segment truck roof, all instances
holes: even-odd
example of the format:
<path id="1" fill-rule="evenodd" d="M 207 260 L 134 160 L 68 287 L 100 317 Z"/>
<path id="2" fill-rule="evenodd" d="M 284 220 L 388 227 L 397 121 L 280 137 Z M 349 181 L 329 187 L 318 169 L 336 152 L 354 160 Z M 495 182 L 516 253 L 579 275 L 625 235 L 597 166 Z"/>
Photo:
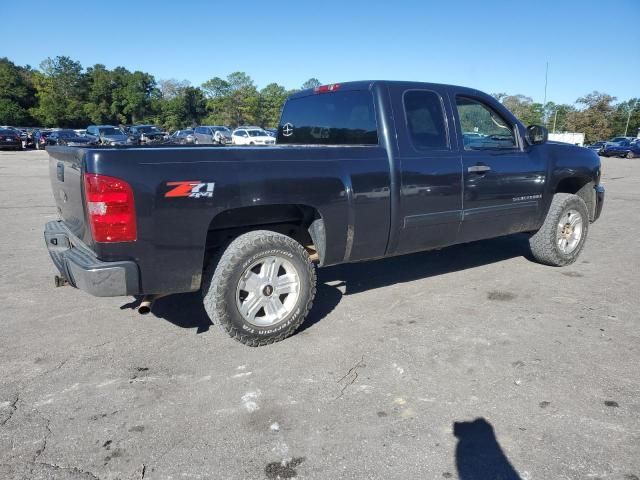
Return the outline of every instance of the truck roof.
<path id="1" fill-rule="evenodd" d="M 478 90 L 466 87 L 448 84 L 443 84 L 426 82 L 391 80 L 359 80 L 361 81 L 338 82 L 326 85 L 331 86 L 338 85 L 340 91 L 371 89 L 375 84 L 390 85 L 402 85 L 408 87 L 427 89 L 437 87 L 453 87 L 457 89 L 468 91 L 470 93 L 483 93 Z M 290 100 L 292 98 L 303 97 L 315 93 L 316 88 L 310 88 L 299 91 L 289 96 Z"/>

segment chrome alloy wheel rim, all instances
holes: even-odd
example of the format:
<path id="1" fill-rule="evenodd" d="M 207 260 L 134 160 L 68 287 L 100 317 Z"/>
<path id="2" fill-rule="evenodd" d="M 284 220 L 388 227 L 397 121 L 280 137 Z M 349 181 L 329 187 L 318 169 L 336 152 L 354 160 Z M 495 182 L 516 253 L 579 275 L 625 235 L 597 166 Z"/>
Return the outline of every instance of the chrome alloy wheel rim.
<path id="1" fill-rule="evenodd" d="M 240 278 L 236 291 L 236 304 L 239 311 L 245 320 L 255 326 L 262 327 L 274 325 L 285 319 L 294 309 L 300 293 L 300 279 L 297 272 L 291 262 L 281 257 L 275 256 L 267 256 L 258 260 L 245 269 Z"/>
<path id="2" fill-rule="evenodd" d="M 557 227 L 557 244 L 560 251 L 566 254 L 572 253 L 577 247 L 582 237 L 583 231 L 583 221 L 582 217 L 578 211 L 570 209 L 561 217 Z"/>

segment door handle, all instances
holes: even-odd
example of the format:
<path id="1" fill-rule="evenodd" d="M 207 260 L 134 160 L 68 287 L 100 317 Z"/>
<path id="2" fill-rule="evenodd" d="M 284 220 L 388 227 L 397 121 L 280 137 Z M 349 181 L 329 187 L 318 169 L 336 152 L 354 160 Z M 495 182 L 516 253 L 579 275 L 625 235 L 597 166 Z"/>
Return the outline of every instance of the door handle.
<path id="1" fill-rule="evenodd" d="M 468 172 L 473 173 L 482 173 L 487 172 L 491 170 L 491 167 L 486 165 L 474 165 L 469 167 L 468 168 Z"/>

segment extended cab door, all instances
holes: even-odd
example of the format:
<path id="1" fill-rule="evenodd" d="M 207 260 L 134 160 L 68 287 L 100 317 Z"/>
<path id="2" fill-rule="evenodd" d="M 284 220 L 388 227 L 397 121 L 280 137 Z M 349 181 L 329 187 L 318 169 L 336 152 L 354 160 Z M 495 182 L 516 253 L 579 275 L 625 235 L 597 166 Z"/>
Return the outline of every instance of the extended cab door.
<path id="1" fill-rule="evenodd" d="M 451 89 L 451 102 L 455 107 L 458 142 L 462 158 L 464 182 L 463 217 L 459 241 L 464 242 L 536 229 L 539 218 L 547 166 L 543 156 L 536 154 L 535 150 L 526 147 L 517 121 L 494 100 L 477 92 Z"/>
<path id="2" fill-rule="evenodd" d="M 398 147 L 397 161 L 400 172 L 400 229 L 397 246 L 393 253 L 407 253 L 455 243 L 462 216 L 462 168 L 459 154 L 452 145 L 454 130 L 450 122 L 452 114 L 445 89 L 435 86 L 424 87 L 420 86 L 413 88 L 407 85 L 391 84 L 390 89 L 393 107 Z"/>

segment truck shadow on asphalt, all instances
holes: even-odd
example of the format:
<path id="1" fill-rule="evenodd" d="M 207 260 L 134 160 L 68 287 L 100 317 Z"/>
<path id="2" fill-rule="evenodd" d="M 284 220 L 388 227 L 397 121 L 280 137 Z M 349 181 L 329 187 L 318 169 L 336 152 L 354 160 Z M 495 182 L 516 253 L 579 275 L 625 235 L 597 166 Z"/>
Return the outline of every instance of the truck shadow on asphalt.
<path id="1" fill-rule="evenodd" d="M 496 438 L 492 425 L 485 418 L 478 418 L 470 422 L 453 422 L 453 432 L 458 440 L 455 453 L 456 466 L 459 480 L 522 480 L 504 453 Z M 445 472 L 442 477 L 449 478 L 453 477 L 450 472 Z"/>
<path id="2" fill-rule="evenodd" d="M 312 327 L 332 312 L 339 303 L 343 295 L 354 294 L 369 290 L 463 270 L 519 257 L 530 258 L 527 234 L 514 235 L 449 247 L 444 249 L 394 257 L 375 261 L 339 265 L 318 269 L 318 286 L 313 308 L 298 333 Z M 205 333 L 212 324 L 203 307 L 200 292 L 171 295 L 157 299 L 153 305 L 152 314 L 182 328 L 190 329 L 195 328 L 197 333 Z M 140 305 L 141 297 L 137 297 L 134 301 L 121 305 L 121 309 L 135 309 Z"/>

